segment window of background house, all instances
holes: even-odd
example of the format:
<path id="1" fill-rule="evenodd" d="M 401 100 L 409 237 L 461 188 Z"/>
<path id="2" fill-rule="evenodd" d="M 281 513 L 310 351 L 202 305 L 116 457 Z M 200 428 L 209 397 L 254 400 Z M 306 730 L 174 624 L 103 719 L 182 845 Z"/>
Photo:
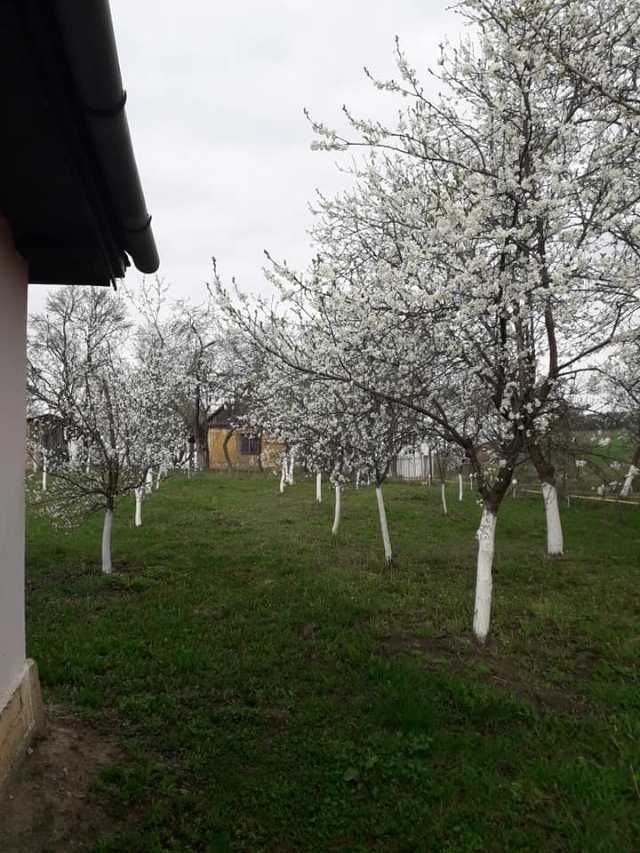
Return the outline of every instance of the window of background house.
<path id="1" fill-rule="evenodd" d="M 240 455 L 258 455 L 260 452 L 260 439 L 261 438 L 244 434 L 240 434 Z"/>

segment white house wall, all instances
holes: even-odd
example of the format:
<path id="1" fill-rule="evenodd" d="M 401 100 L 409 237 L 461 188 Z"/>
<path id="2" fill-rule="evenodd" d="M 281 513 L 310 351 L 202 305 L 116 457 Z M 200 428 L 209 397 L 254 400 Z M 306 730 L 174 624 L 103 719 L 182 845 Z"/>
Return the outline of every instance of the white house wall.
<path id="1" fill-rule="evenodd" d="M 0 713 L 23 677 L 25 661 L 24 590 L 24 486 L 25 464 L 25 406 L 27 271 L 25 262 L 15 251 L 7 222 L 0 217 Z"/>

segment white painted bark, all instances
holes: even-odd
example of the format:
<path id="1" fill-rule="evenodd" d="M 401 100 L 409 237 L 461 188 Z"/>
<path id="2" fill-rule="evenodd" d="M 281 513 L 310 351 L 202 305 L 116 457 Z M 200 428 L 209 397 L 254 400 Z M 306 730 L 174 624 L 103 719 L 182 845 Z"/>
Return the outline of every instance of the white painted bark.
<path id="1" fill-rule="evenodd" d="M 356 474 L 355 483 L 355 487 L 357 491 L 360 487 L 360 483 L 361 477 L 360 471 L 357 471 Z"/>
<path id="2" fill-rule="evenodd" d="M 620 497 L 628 497 L 631 493 L 632 486 L 634 478 L 640 473 L 640 469 L 631 463 L 628 470 L 622 487 L 620 493 Z"/>
<path id="3" fill-rule="evenodd" d="M 517 498 L 517 491 L 518 483 L 517 479 L 513 478 L 511 485 L 512 498 Z"/>
<path id="4" fill-rule="evenodd" d="M 428 457 L 428 484 L 431 488 L 433 480 L 433 465 L 432 452 L 429 448 Z"/>
<path id="5" fill-rule="evenodd" d="M 459 473 L 458 476 L 458 484 L 459 488 L 458 492 L 459 494 L 459 501 L 463 501 L 463 478 L 461 473 Z"/>
<path id="6" fill-rule="evenodd" d="M 448 514 L 448 511 L 446 497 L 446 485 L 443 481 L 441 484 L 441 498 L 444 515 Z"/>
<path id="7" fill-rule="evenodd" d="M 294 485 L 294 477 L 295 457 L 295 453 L 291 452 L 289 456 L 289 461 L 287 473 L 287 485 Z"/>
<path id="8" fill-rule="evenodd" d="M 385 559 L 385 565 L 391 566 L 393 558 L 385 507 L 381 485 L 376 485 L 376 494 L 379 516 L 380 528 L 383 540 Z"/>
<path id="9" fill-rule="evenodd" d="M 80 447 L 79 442 L 71 438 L 68 442 L 68 450 L 70 463 L 74 466 L 78 465 L 77 464 L 80 453 Z"/>
<path id="10" fill-rule="evenodd" d="M 47 450 L 43 450 L 42 456 L 43 456 L 42 478 L 41 487 L 43 492 L 47 492 L 47 484 L 48 462 L 48 454 Z"/>
<path id="11" fill-rule="evenodd" d="M 563 554 L 563 536 L 558 501 L 557 490 L 555 486 L 547 482 L 542 482 L 541 485 L 545 510 L 546 525 L 547 531 L 547 554 L 553 556 L 558 556 Z"/>
<path id="12" fill-rule="evenodd" d="M 162 470 L 161 466 L 159 466 L 157 471 L 155 483 L 155 489 L 157 490 L 159 489 L 162 475 Z"/>
<path id="13" fill-rule="evenodd" d="M 112 574 L 111 544 L 112 536 L 113 512 L 109 508 L 105 512 L 102 537 L 102 572 L 105 574 Z"/>
<path id="14" fill-rule="evenodd" d="M 144 490 L 145 494 L 150 495 L 153 489 L 153 472 L 152 468 L 149 468 L 146 474 Z"/>
<path id="15" fill-rule="evenodd" d="M 135 492 L 135 526 L 138 527 L 142 526 L 142 506 L 144 491 L 144 487 L 136 487 Z"/>
<path id="16" fill-rule="evenodd" d="M 281 467 L 281 474 L 279 486 L 279 492 L 282 494 L 284 491 L 287 478 L 287 461 L 286 456 L 283 455 Z"/>
<path id="17" fill-rule="evenodd" d="M 316 500 L 319 505 L 322 501 L 322 476 L 321 472 L 317 472 L 316 477 Z"/>
<path id="18" fill-rule="evenodd" d="M 338 483 L 335 487 L 335 498 L 334 521 L 332 528 L 332 534 L 335 535 L 337 534 L 339 528 L 341 517 L 341 487 Z"/>
<path id="19" fill-rule="evenodd" d="M 470 473 L 469 476 L 469 486 L 470 490 L 473 490 L 473 473 Z"/>
<path id="20" fill-rule="evenodd" d="M 497 516 L 485 507 L 482 513 L 480 524 L 476 534 L 478 541 L 477 570 L 473 627 L 474 634 L 480 642 L 484 643 L 489 632 L 492 600 L 492 570 L 495 546 L 495 532 L 497 520 Z"/>

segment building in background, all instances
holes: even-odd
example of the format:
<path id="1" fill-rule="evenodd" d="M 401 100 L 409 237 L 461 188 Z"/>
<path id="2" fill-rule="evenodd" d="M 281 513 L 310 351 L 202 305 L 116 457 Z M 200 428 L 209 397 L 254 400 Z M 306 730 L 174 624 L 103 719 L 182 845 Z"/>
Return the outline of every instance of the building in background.
<path id="1" fill-rule="evenodd" d="M 267 436 L 261 431 L 254 433 L 236 426 L 238 417 L 243 413 L 238 406 L 228 406 L 222 405 L 208 418 L 209 467 L 213 469 L 243 470 L 248 471 L 255 470 L 274 469 L 280 467 L 282 454 L 285 449 L 284 444 Z"/>

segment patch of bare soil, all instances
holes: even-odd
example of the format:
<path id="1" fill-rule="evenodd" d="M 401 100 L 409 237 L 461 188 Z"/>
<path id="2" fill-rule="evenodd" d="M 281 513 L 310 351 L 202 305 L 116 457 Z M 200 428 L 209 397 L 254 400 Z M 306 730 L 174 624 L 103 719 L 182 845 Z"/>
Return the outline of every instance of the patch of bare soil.
<path id="1" fill-rule="evenodd" d="M 438 637 L 425 637 L 404 633 L 386 635 L 382 640 L 382 649 L 385 654 L 396 654 L 408 651 L 418 655 L 431 668 L 462 673 L 513 694 L 519 699 L 527 702 L 539 711 L 581 715 L 589 710 L 588 703 L 582 698 L 566 690 L 535 680 L 521 662 L 514 661 L 489 648 L 484 648 L 474 643 L 448 636 Z"/>
<path id="2" fill-rule="evenodd" d="M 47 728 L 44 736 L 35 742 L 3 791 L 0 800 L 0 852 L 5 853 L 62 853 L 91 850 L 99 838 L 118 829 L 113 818 L 89 792 L 94 781 L 104 768 L 122 760 L 124 756 L 114 739 L 104 735 L 59 706 L 48 706 L 46 710 Z"/>

